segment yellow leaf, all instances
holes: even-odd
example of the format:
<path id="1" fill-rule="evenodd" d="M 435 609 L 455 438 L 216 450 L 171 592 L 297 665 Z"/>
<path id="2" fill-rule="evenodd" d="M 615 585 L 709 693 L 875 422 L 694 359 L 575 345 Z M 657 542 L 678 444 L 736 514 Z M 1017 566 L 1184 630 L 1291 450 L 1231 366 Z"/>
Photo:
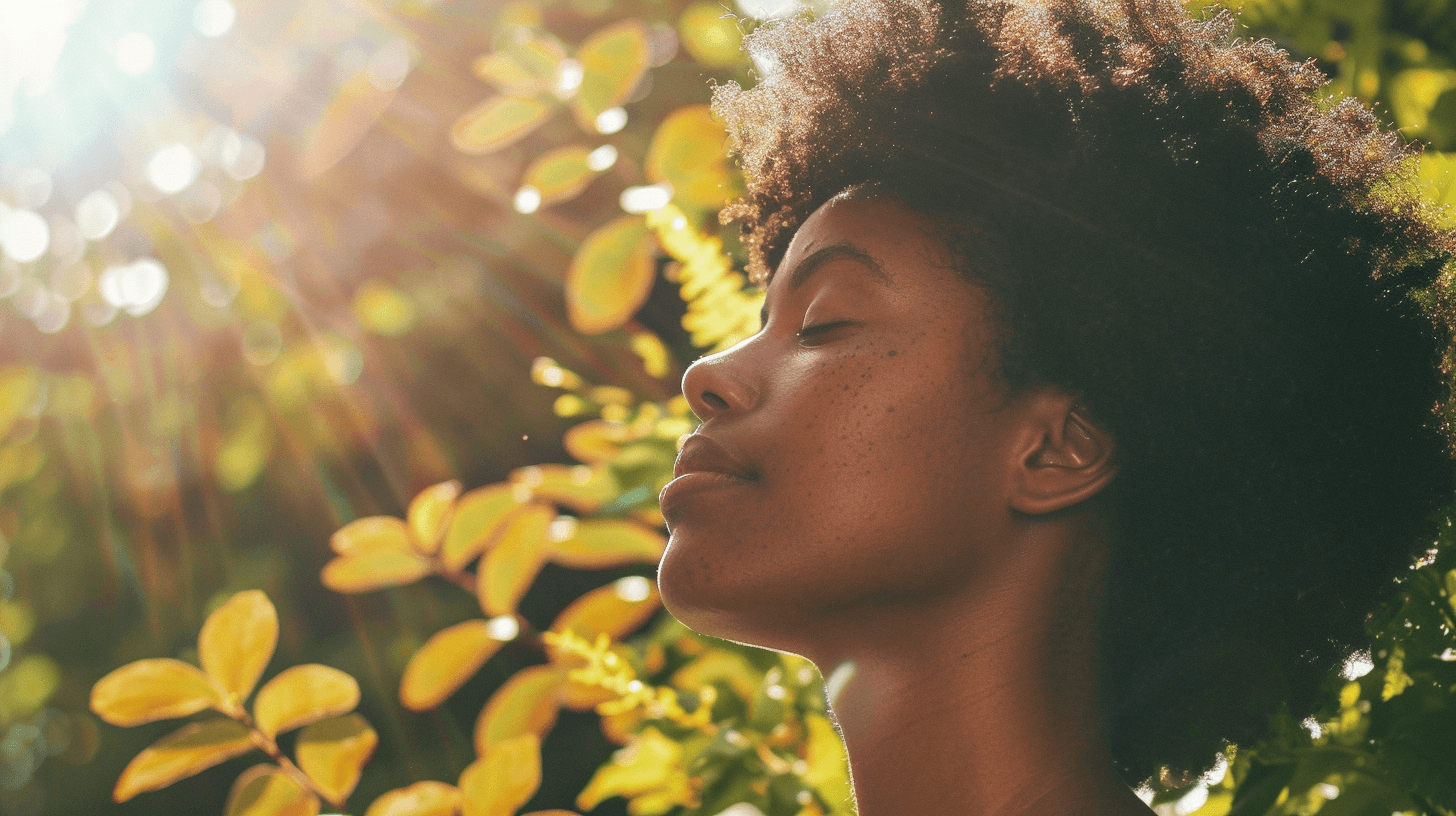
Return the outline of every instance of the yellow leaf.
<path id="1" fill-rule="evenodd" d="M 537 811 L 526 814 L 520 816 L 579 816 L 575 812 L 561 809 L 551 809 L 549 810 Z"/>
<path id="2" fill-rule="evenodd" d="M 541 780 L 539 741 L 535 735 L 525 734 L 494 746 L 491 751 L 470 765 L 462 772 L 459 785 L 463 799 L 463 816 L 510 816 L 536 792 Z"/>
<path id="3" fill-rule="evenodd" d="M 555 39 L 542 36 L 534 36 L 524 42 L 511 43 L 491 54 L 477 59 L 473 66 L 474 73 L 481 79 L 493 84 L 504 93 L 517 97 L 531 96 L 551 90 L 561 61 L 566 57 L 565 51 Z"/>
<path id="4" fill-rule="evenodd" d="M 255 747 L 248 728 L 232 720 L 218 719 L 185 726 L 139 753 L 122 772 L 113 793 L 114 800 L 120 804 L 143 792 L 159 789 L 246 752 Z"/>
<path id="5" fill-rule="evenodd" d="M 601 727 L 603 735 L 612 743 L 623 746 L 630 744 L 636 738 L 638 730 L 647 717 L 647 712 L 639 708 L 612 714 L 601 715 Z"/>
<path id="6" fill-rule="evenodd" d="M 628 576 L 581 596 L 558 615 L 551 627 L 551 631 L 559 632 L 571 631 L 591 641 L 599 634 L 605 634 L 613 640 L 618 640 L 636 630 L 656 612 L 660 605 L 657 589 L 651 580 L 638 576 Z"/>
<path id="7" fill-rule="evenodd" d="M 743 33 L 735 16 L 725 10 L 723 5 L 710 2 L 696 2 L 686 8 L 679 19 L 679 31 L 682 43 L 695 60 L 709 67 L 730 67 L 743 62 L 746 56 L 742 48 Z"/>
<path id="8" fill-rule="evenodd" d="M 533 734 L 541 739 L 554 726 L 557 716 L 557 692 L 563 681 L 561 672 L 552 666 L 532 666 L 519 671 L 504 683 L 492 696 L 478 717 L 474 732 L 474 742 L 477 755 L 484 756 L 503 742 L 525 734 Z"/>
<path id="9" fill-rule="evenodd" d="M 626 19 L 603 28 L 589 36 L 579 47 L 576 57 L 582 66 L 583 80 L 572 102 L 572 109 L 579 124 L 588 131 L 594 130 L 596 117 L 603 112 L 626 102 L 650 65 L 650 35 L 645 25 L 638 19 Z"/>
<path id="10" fill-rule="evenodd" d="M 340 556 L 327 563 L 321 573 L 322 583 L 333 591 L 348 594 L 367 592 L 383 588 L 411 583 L 430 574 L 432 570 L 430 563 L 414 552 L 378 551 L 358 555 Z"/>
<path id="11" fill-rule="evenodd" d="M 574 711 L 582 712 L 595 710 L 601 704 L 620 697 L 618 693 L 597 683 L 580 681 L 571 677 L 572 672 L 567 671 L 567 680 L 561 687 L 558 693 L 558 699 L 562 706 Z M 623 643 L 613 643 L 609 648 L 623 666 L 631 665 L 632 650 Z M 579 664 L 575 658 L 560 665 L 567 668 L 575 668 Z"/>
<path id="12" fill-rule="evenodd" d="M 105 721 L 117 726 L 131 726 L 162 719 L 187 716 L 219 703 L 221 699 L 216 689 L 205 674 L 193 666 L 174 659 L 162 658 L 135 661 L 108 674 L 92 686 L 91 709 Z"/>
<path id="13" fill-rule="evenodd" d="M 584 811 L 592 810 L 605 799 L 615 796 L 633 797 L 648 793 L 667 786 L 684 773 L 681 747 L 652 727 L 647 727 L 628 746 L 615 752 L 610 762 L 600 767 L 577 799 L 577 807 Z"/>
<path id="14" fill-rule="evenodd" d="M 805 760 L 808 768 L 802 775 L 805 781 L 816 788 L 824 801 L 831 803 L 849 801 L 851 795 L 848 761 L 843 743 L 838 733 L 826 717 L 815 713 L 806 713 L 804 718 L 808 734 L 805 747 Z"/>
<path id="15" fill-rule="evenodd" d="M 548 545 L 548 528 L 555 515 L 548 507 L 533 505 L 512 516 L 498 542 L 483 558 L 478 572 L 477 595 L 483 610 L 490 616 L 512 614 L 544 564 Z"/>
<path id="16" fill-rule="evenodd" d="M 718 649 L 709 649 L 675 672 L 671 680 L 674 686 L 681 689 L 694 689 L 720 682 L 729 686 L 735 694 L 744 699 L 754 699 L 763 674 L 755 668 L 741 655 Z"/>
<path id="17" fill-rule="evenodd" d="M 34 404 L 42 386 L 37 370 L 28 366 L 17 366 L 13 365 L 0 368 L 0 439 L 4 438 L 17 418 Z"/>
<path id="18" fill-rule="evenodd" d="M 237 779 L 232 787 L 225 810 L 225 816 L 317 816 L 320 810 L 320 802 L 313 794 L 305 790 L 293 779 L 276 765 L 260 764 L 246 770 Z"/>
<path id="19" fill-rule="evenodd" d="M 615 479 L 604 467 L 593 467 L 584 465 L 572 466 L 553 464 L 545 464 L 518 469 L 511 474 L 511 482 L 523 489 L 528 497 L 538 498 L 558 504 L 579 513 L 592 513 L 619 494 L 621 490 Z"/>
<path id="20" fill-rule="evenodd" d="M 306 727 L 299 735 L 296 751 L 298 765 L 323 792 L 336 801 L 345 801 L 353 791 L 359 779 L 364 765 L 372 755 L 378 743 L 378 735 L 358 713 L 346 716 L 322 721 Z"/>
<path id="21" fill-rule="evenodd" d="M 502 642 L 491 637 L 489 622 L 475 618 L 436 632 L 410 659 L 401 678 L 399 695 L 403 705 L 414 712 L 435 708 L 478 671 L 481 666 L 500 649 Z"/>
<path id="22" fill-rule="evenodd" d="M 422 781 L 406 787 L 389 791 L 376 799 L 366 811 L 365 816 L 455 816 L 461 804 L 461 793 L 455 786 L 435 781 Z"/>
<path id="23" fill-rule="evenodd" d="M 552 108 L 547 102 L 535 97 L 501 96 L 485 102 L 461 116 L 451 129 L 451 139 L 456 149 L 469 154 L 485 154 L 507 146 L 524 137 L 541 125 L 550 115 Z"/>
<path id="24" fill-rule="evenodd" d="M 276 610 L 266 595 L 257 589 L 236 593 L 206 619 L 199 636 L 199 655 L 202 668 L 212 680 L 229 698 L 230 703 L 241 704 L 251 693 L 271 658 L 277 643 L 278 623 Z"/>
<path id="25" fill-rule="evenodd" d="M 632 317 L 646 300 L 655 277 L 654 242 L 642 218 L 628 215 L 617 218 L 587 236 L 571 262 L 565 284 L 569 320 L 575 329 L 584 334 L 597 334 L 619 327 Z"/>
<path id="26" fill-rule="evenodd" d="M 49 657 L 43 654 L 32 653 L 24 656 L 9 665 L 4 671 L 0 671 L 0 722 L 14 722 L 30 715 L 44 706 L 58 688 L 62 678 L 60 667 Z"/>
<path id="27" fill-rule="evenodd" d="M 418 315 L 414 302 L 399 290 L 382 281 L 372 280 L 363 284 L 354 296 L 353 307 L 355 316 L 364 328 L 376 334 L 387 337 L 396 337 L 404 335 L 415 325 Z"/>
<path id="28" fill-rule="evenodd" d="M 589 164 L 590 149 L 579 146 L 566 146 L 549 151 L 533 160 L 526 170 L 522 179 L 522 185 L 534 188 L 540 194 L 540 204 L 545 205 L 571 199 L 583 191 L 598 174 Z"/>
<path id="29" fill-rule="evenodd" d="M 455 502 L 461 491 L 461 483 L 453 480 L 431 486 L 420 492 L 411 502 L 407 514 L 409 528 L 412 534 L 412 544 L 423 554 L 430 555 L 438 551 Z"/>
<path id="30" fill-rule="evenodd" d="M 591 420 L 577 425 L 568 430 L 564 436 L 563 443 L 566 450 L 572 457 L 586 464 L 597 464 L 613 457 L 619 452 L 622 444 L 628 440 L 627 427 L 621 423 L 608 422 L 603 420 Z"/>
<path id="31" fill-rule="evenodd" d="M 312 179 L 330 169 L 351 152 L 377 123 L 396 95 L 397 88 L 381 89 L 368 70 L 359 70 L 335 92 L 333 99 L 307 137 L 297 163 L 299 175 L 305 179 Z"/>
<path id="32" fill-rule="evenodd" d="M 713 119 L 709 105 L 693 105 L 678 109 L 664 119 L 653 136 L 645 162 L 645 171 L 652 182 L 668 182 L 673 188 L 675 200 L 703 206 L 718 207 L 736 193 L 734 176 L 729 167 L 726 151 L 726 131 L 724 125 Z"/>
<path id="33" fill-rule="evenodd" d="M 667 543 L 662 535 L 633 522 L 618 520 L 591 520 L 578 522 L 573 536 L 565 540 L 553 543 L 550 558 L 553 562 L 570 568 L 589 570 L 621 566 L 632 563 L 658 563 Z"/>
<path id="34" fill-rule="evenodd" d="M 645 369 L 651 376 L 659 378 L 667 377 L 671 369 L 671 359 L 670 354 L 661 340 L 657 335 L 647 331 L 638 331 L 631 335 L 630 346 L 642 361 Z"/>
<path id="35" fill-rule="evenodd" d="M 254 705 L 255 726 L 269 737 L 319 720 L 344 714 L 354 709 L 359 702 L 359 686 L 352 676 L 335 668 L 319 664 L 305 664 L 284 670 L 267 683 L 259 692 Z"/>
<path id="36" fill-rule="evenodd" d="M 503 522 L 515 511 L 522 507 L 513 485 L 499 482 L 467 492 L 457 501 L 454 513 L 445 536 L 441 557 L 446 567 L 452 570 L 460 570 L 489 546 L 504 528 Z"/>
<path id="37" fill-rule="evenodd" d="M 400 519 L 387 516 L 373 516 L 354 520 L 335 532 L 330 539 L 331 548 L 339 555 L 359 555 L 381 551 L 403 552 L 410 549 L 410 528 Z"/>

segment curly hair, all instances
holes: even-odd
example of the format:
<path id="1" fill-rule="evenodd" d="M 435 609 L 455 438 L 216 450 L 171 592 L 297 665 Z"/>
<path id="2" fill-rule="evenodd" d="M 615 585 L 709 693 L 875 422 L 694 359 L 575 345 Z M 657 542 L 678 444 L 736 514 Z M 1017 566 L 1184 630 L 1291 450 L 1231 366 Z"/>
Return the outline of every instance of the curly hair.
<path id="1" fill-rule="evenodd" d="M 1002 374 L 1011 388 L 1053 385 L 1073 393 L 1118 442 L 1119 477 L 1099 501 L 1113 532 L 1099 632 L 1099 701 L 1105 739 L 1124 778 L 1135 785 L 1162 764 L 1187 771 L 1207 766 L 1224 743 L 1253 744 L 1281 705 L 1300 718 L 1316 710 L 1322 679 L 1364 641 L 1364 622 L 1433 531 L 1433 512 L 1456 485 L 1434 409 L 1443 400 L 1441 286 L 1456 267 L 1456 233 L 1444 231 L 1413 189 L 1412 149 L 1356 101 L 1321 98 L 1324 75 L 1267 42 L 1234 39 L 1230 13 L 1193 17 L 1175 0 L 846 0 L 818 20 L 795 19 L 761 28 L 748 39 L 750 53 L 773 70 L 751 91 L 728 83 L 714 95 L 749 183 L 748 196 L 723 212 L 742 223 L 754 278 L 764 281 L 807 214 L 843 190 L 872 185 L 941 220 L 967 281 L 987 289 L 998 309 Z"/>

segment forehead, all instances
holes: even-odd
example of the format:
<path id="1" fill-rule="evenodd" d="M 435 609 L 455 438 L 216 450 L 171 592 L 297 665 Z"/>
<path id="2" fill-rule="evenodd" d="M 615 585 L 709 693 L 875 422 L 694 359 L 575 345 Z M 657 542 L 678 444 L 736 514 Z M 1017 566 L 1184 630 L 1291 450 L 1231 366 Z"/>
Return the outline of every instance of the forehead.
<path id="1" fill-rule="evenodd" d="M 912 209 L 889 195 L 866 193 L 847 193 L 834 197 L 816 209 L 797 230 L 769 282 L 770 288 L 780 288 L 787 284 L 787 275 L 806 257 L 825 247 L 838 245 L 853 248 L 871 259 L 887 272 L 892 284 L 902 283 L 894 272 L 908 266 L 926 265 L 946 271 L 953 266 L 951 257 L 942 241 L 936 237 L 936 222 L 929 216 Z"/>

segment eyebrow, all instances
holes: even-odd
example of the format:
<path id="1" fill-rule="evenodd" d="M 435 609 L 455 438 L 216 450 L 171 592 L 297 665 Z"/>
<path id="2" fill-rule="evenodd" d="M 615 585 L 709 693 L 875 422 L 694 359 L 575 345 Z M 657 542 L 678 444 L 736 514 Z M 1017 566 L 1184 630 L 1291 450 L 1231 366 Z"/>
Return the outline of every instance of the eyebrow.
<path id="1" fill-rule="evenodd" d="M 848 242 L 840 242 L 821 247 L 802 259 L 789 273 L 788 285 L 791 290 L 800 288 L 820 268 L 832 261 L 840 259 L 847 259 L 859 263 L 885 284 L 892 284 L 891 278 L 871 255 L 862 249 Z M 767 306 L 766 301 L 760 316 L 762 326 L 767 323 Z"/>

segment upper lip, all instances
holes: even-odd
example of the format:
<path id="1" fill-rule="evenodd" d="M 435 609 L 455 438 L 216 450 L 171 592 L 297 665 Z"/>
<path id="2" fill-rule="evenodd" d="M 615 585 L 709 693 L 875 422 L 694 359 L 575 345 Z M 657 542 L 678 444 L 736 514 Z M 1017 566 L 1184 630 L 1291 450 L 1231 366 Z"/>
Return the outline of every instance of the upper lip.
<path id="1" fill-rule="evenodd" d="M 690 435 L 684 442 L 674 464 L 673 473 L 675 478 L 689 473 L 706 472 L 722 474 L 744 480 L 755 480 L 758 474 L 750 467 L 742 463 L 717 442 L 699 432 Z"/>

